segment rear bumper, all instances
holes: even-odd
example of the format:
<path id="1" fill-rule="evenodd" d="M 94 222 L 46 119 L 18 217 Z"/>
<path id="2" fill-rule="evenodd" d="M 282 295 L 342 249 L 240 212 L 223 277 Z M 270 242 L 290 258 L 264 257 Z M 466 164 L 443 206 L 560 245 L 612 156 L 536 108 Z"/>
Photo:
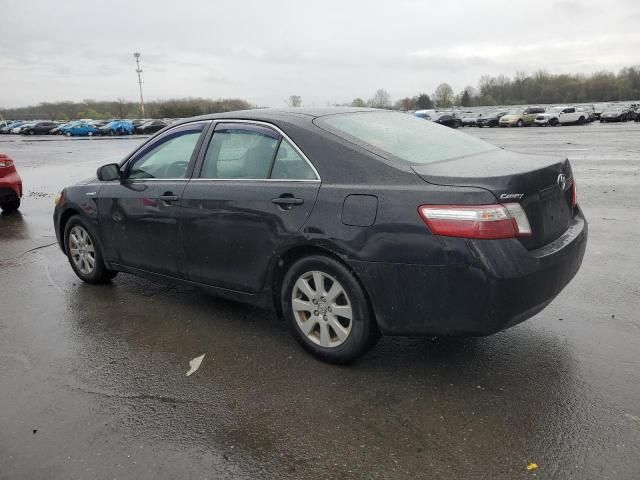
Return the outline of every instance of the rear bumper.
<path id="1" fill-rule="evenodd" d="M 578 212 L 572 225 L 559 239 L 537 250 L 528 251 L 516 240 L 480 241 L 468 241 L 469 256 L 467 265 L 437 266 L 354 261 L 350 263 L 367 290 L 381 331 L 388 335 L 486 336 L 513 326 L 538 313 L 555 298 L 576 274 L 582 262 L 588 237 L 588 227 L 582 213 Z"/>

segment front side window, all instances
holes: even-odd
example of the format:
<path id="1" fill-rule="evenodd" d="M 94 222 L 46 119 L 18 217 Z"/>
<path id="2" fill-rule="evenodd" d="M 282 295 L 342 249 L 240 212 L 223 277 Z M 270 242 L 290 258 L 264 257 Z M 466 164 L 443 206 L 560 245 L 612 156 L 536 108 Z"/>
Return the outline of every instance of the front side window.
<path id="1" fill-rule="evenodd" d="M 163 137 L 160 142 L 154 145 L 140 157 L 135 160 L 130 169 L 128 177 L 132 179 L 177 179 L 185 177 L 188 166 L 204 125 L 200 124 L 193 128 L 181 130 Z"/>
<path id="2" fill-rule="evenodd" d="M 268 179 L 275 154 L 280 142 L 280 135 L 271 129 L 255 125 L 235 124 L 221 124 L 217 126 L 207 150 L 200 178 L 227 179 Z"/>

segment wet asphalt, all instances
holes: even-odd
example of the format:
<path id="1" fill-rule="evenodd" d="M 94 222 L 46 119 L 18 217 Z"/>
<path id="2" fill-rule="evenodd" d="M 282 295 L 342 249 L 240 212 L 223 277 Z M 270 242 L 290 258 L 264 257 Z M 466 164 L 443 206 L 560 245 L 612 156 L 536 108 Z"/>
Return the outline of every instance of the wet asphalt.
<path id="1" fill-rule="evenodd" d="M 491 337 L 472 339 L 384 338 L 373 351 L 350 367 L 336 367 L 316 361 L 298 347 L 281 321 L 271 313 L 216 298 L 195 289 L 162 285 L 121 273 L 109 286 L 91 286 L 79 282 L 56 245 L 51 218 L 54 194 L 64 186 L 92 175 L 98 165 L 119 160 L 140 142 L 140 138 L 109 139 L 23 138 L 0 136 L 0 150 L 14 158 L 23 177 L 26 194 L 19 214 L 0 217 L 0 479 L 150 478 L 431 479 L 514 478 L 638 479 L 640 452 L 640 124 L 628 123 L 544 128 L 464 130 L 512 150 L 570 157 L 578 183 L 579 200 L 590 223 L 590 239 L 581 272 L 549 307 L 525 323 Z M 190 359 L 205 353 L 204 361 L 196 374 L 186 377 Z"/>

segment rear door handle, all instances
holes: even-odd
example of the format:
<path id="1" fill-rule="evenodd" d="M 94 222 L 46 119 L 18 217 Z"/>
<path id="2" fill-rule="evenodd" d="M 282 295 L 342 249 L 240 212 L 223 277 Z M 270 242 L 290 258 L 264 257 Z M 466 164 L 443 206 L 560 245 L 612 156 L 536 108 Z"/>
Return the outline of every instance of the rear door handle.
<path id="1" fill-rule="evenodd" d="M 159 195 L 159 199 L 165 202 L 174 202 L 179 200 L 179 197 L 175 195 L 166 193 L 168 194 Z"/>

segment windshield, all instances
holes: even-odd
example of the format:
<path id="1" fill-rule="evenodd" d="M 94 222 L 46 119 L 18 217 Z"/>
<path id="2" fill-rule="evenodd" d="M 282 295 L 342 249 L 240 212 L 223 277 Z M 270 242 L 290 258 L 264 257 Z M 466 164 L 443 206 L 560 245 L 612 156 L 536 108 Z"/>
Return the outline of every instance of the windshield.
<path id="1" fill-rule="evenodd" d="M 424 164 L 496 150 L 498 148 L 477 138 L 406 114 L 389 112 L 359 112 L 320 117 L 314 121 L 318 126 L 380 155 L 385 158 L 393 157 L 414 164 Z"/>
<path id="2" fill-rule="evenodd" d="M 548 110 L 547 109 L 547 113 L 560 113 L 563 109 L 565 107 L 553 107 Z"/>
<path id="3" fill-rule="evenodd" d="M 517 109 L 512 109 L 514 110 L 509 110 L 507 113 L 507 115 L 518 115 L 522 114 L 523 110 Z"/>

